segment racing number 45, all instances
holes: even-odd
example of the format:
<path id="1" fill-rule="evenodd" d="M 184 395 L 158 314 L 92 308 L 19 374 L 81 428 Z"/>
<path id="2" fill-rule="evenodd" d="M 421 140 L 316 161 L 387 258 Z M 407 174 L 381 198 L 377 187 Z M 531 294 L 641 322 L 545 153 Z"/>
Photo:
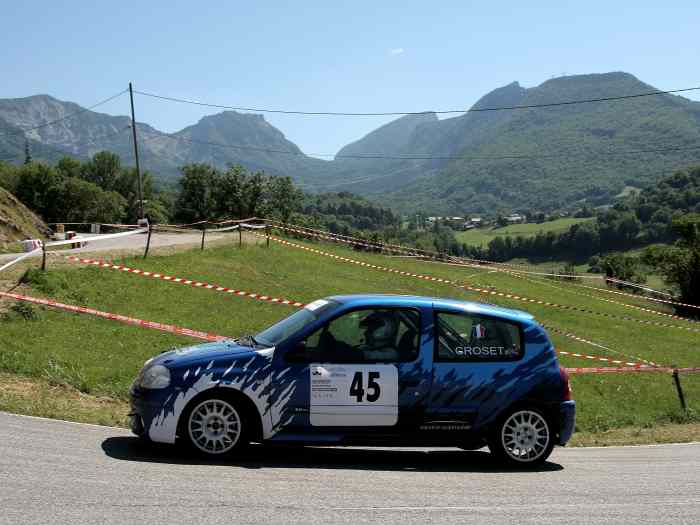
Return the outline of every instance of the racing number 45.
<path id="1" fill-rule="evenodd" d="M 350 396 L 354 396 L 359 404 L 365 400 L 368 402 L 374 402 L 378 400 L 381 394 L 381 389 L 379 384 L 377 381 L 380 377 L 380 373 L 376 371 L 371 371 L 367 372 L 367 387 L 363 389 L 363 372 L 359 371 L 354 374 L 349 391 Z"/>

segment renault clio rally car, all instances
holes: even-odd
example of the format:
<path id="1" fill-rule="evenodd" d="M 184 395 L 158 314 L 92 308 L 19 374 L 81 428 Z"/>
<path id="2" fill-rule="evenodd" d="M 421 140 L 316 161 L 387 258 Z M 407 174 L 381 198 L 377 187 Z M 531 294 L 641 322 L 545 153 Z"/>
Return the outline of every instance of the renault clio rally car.
<path id="1" fill-rule="evenodd" d="M 472 450 L 487 445 L 493 454 L 512 463 L 524 465 L 545 461 L 555 444 L 566 445 L 574 430 L 575 408 L 566 371 L 560 367 L 547 333 L 525 312 L 472 302 L 412 296 L 374 295 L 348 295 L 317 300 L 261 332 L 236 339 L 193 346 L 166 352 L 146 362 L 131 388 L 131 431 L 151 441 L 166 443 L 184 442 L 197 452 L 213 456 L 235 452 L 251 441 L 270 443 L 293 442 L 314 445 L 451 446 Z"/>

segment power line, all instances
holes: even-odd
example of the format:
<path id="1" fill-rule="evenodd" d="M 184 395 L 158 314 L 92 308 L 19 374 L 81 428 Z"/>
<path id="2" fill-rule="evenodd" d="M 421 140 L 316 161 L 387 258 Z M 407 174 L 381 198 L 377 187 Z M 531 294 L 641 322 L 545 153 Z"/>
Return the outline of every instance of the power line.
<path id="1" fill-rule="evenodd" d="M 73 157 L 87 157 L 90 155 L 76 153 L 49 145 L 38 141 L 34 140 L 28 144 L 30 144 L 30 149 L 36 149 L 40 150 L 43 148 L 54 152 L 64 156 Z M 122 129 L 118 129 L 113 132 L 102 135 L 98 137 L 92 137 L 95 139 L 99 140 L 108 138 L 122 134 L 128 127 Z M 13 157 L 6 158 L 5 160 L 11 160 L 21 158 L 25 155 L 24 150 Z M 20 140 L 24 143 L 25 138 L 15 137 L 8 137 L 9 140 L 15 139 Z"/>
<path id="2" fill-rule="evenodd" d="M 478 108 L 446 110 L 436 110 L 396 112 L 339 112 L 303 111 L 246 107 L 216 104 L 156 94 L 142 91 L 134 90 L 137 94 L 148 97 L 175 102 L 214 108 L 265 113 L 286 114 L 316 116 L 389 116 L 435 114 L 455 114 L 541 108 L 561 106 L 622 100 L 644 97 L 670 94 L 700 90 L 700 86 L 687 88 L 663 91 L 655 91 L 626 95 L 547 103 Z"/>
<path id="3" fill-rule="evenodd" d="M 353 155 L 318 154 L 312 153 L 306 154 L 300 151 L 281 150 L 197 140 L 183 137 L 172 134 L 162 133 L 164 134 L 146 137 L 145 140 L 155 139 L 160 136 L 191 143 L 224 148 L 293 155 L 297 156 L 326 157 L 345 159 L 363 159 L 376 160 L 380 159 L 393 160 L 534 160 L 551 158 L 574 157 L 608 156 L 634 154 L 659 153 L 700 150 L 700 145 L 684 147 L 673 146 L 660 148 L 601 152 L 592 152 L 588 154 L 562 153 L 543 155 L 511 155 L 489 156 L 442 156 L 420 155 L 385 155 L 381 154 Z"/>
<path id="4" fill-rule="evenodd" d="M 18 131 L 11 130 L 3 133 L 1 135 L 17 134 L 24 133 L 50 126 L 96 108 L 113 100 L 126 93 L 129 89 L 127 88 L 114 95 L 111 96 L 95 104 L 64 116 L 58 119 L 28 128 L 22 128 Z"/>

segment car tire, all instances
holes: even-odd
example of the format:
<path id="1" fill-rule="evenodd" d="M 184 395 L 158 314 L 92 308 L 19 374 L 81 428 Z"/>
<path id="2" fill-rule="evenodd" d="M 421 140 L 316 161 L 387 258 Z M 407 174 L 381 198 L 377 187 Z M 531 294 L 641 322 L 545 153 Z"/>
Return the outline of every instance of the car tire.
<path id="1" fill-rule="evenodd" d="M 199 455 L 210 457 L 219 457 L 233 455 L 245 447 L 249 442 L 248 436 L 250 432 L 249 418 L 247 418 L 243 406 L 228 396 L 212 395 L 204 398 L 197 398 L 183 414 L 181 420 L 181 426 L 179 434 L 189 449 Z"/>
<path id="2" fill-rule="evenodd" d="M 511 465 L 524 467 L 542 464 L 548 458 L 554 448 L 555 436 L 551 423 L 543 412 L 534 408 L 518 408 L 507 413 L 494 427 L 488 441 L 488 446 L 492 454 L 499 459 Z"/>

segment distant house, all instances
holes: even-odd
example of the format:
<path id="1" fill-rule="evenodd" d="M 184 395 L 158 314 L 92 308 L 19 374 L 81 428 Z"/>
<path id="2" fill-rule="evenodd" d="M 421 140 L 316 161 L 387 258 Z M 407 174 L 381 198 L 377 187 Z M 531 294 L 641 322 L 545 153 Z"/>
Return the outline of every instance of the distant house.
<path id="1" fill-rule="evenodd" d="M 474 227 L 480 227 L 484 225 L 484 220 L 480 217 L 473 217 L 471 218 L 470 218 L 468 223 L 472 225 Z"/>
<path id="2" fill-rule="evenodd" d="M 522 215 L 518 214 L 512 214 L 505 217 L 506 222 L 510 223 L 511 224 L 522 223 L 526 221 L 526 217 Z"/>

